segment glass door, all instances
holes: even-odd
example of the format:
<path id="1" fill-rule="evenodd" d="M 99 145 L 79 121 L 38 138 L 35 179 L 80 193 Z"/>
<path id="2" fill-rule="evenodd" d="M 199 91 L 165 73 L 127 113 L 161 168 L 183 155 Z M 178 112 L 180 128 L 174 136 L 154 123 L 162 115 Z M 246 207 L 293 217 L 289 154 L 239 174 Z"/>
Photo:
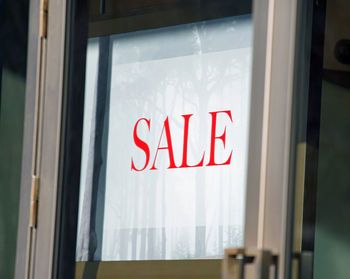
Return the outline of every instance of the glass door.
<path id="1" fill-rule="evenodd" d="M 350 88 L 349 84 L 350 70 L 350 19 L 348 11 L 350 8 L 349 1 L 321 1 L 313 6 L 309 7 L 307 13 L 314 15 L 314 21 L 308 26 L 312 41 L 309 45 L 309 56 L 305 60 L 310 69 L 305 78 L 307 86 L 304 91 L 304 102 L 302 111 L 298 108 L 297 113 L 300 117 L 299 129 L 303 135 L 299 139 L 299 159 L 296 188 L 295 201 L 294 247 L 299 263 L 292 276 L 302 278 L 349 278 L 350 233 L 349 218 L 349 148 L 348 144 L 349 132 L 349 98 Z"/>
<path id="2" fill-rule="evenodd" d="M 40 39 L 42 55 L 39 80 L 38 149 L 37 180 L 39 191 L 37 223 L 33 225 L 26 274 L 31 278 L 221 278 L 223 265 L 224 277 L 237 270 L 234 266 L 247 265 L 246 278 L 265 278 L 272 265 L 276 278 L 283 278 L 288 267 L 284 256 L 289 250 L 287 225 L 291 216 L 289 210 L 289 156 L 293 90 L 295 29 L 298 14 L 296 1 L 236 1 L 89 1 L 68 1 L 62 6 L 60 1 L 51 0 L 48 5 L 48 30 Z"/>

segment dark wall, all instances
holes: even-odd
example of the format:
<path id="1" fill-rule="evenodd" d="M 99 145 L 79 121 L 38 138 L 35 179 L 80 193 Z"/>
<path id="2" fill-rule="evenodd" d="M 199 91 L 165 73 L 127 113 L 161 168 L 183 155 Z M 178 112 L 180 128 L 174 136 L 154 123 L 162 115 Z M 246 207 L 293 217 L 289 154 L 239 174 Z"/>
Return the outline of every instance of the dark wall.
<path id="1" fill-rule="evenodd" d="M 27 43 L 28 13 L 29 0 L 0 0 L 0 112 L 0 278 L 14 278 L 18 216 L 21 164 L 24 115 L 25 86 Z"/>

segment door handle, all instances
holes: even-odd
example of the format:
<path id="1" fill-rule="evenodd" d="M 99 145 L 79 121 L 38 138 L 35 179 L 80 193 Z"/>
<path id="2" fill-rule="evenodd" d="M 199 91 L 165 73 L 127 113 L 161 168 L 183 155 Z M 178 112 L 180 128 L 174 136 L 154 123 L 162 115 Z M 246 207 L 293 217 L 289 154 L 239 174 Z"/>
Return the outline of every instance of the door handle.
<path id="1" fill-rule="evenodd" d="M 297 265 L 293 267 L 293 275 L 292 273 L 293 278 L 306 279 L 312 279 L 313 277 L 313 252 L 311 251 L 301 251 L 303 252 L 296 253 L 295 252 L 293 256 L 296 261 Z"/>
<path id="2" fill-rule="evenodd" d="M 223 279 L 253 279 L 253 278 L 245 278 L 245 265 L 254 265 L 254 275 L 254 279 L 268 279 L 271 278 L 270 275 L 271 267 L 275 267 L 274 270 L 275 278 L 277 278 L 277 272 L 278 274 L 277 265 L 278 259 L 277 255 L 274 255 L 270 250 L 260 249 L 231 248 L 225 249 L 225 254 L 223 264 Z"/>

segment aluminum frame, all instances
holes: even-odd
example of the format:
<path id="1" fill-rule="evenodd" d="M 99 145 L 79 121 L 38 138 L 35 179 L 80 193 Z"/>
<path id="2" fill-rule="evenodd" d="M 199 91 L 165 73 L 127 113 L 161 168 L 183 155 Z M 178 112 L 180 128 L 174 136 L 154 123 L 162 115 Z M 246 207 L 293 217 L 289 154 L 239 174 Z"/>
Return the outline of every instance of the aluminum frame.
<path id="1" fill-rule="evenodd" d="M 293 94 L 294 90 L 294 76 L 297 12 L 298 0 L 267 0 L 259 1 L 254 2 L 255 21 L 253 66 L 252 87 L 251 122 L 248 167 L 248 181 L 247 186 L 246 209 L 245 246 L 261 249 L 268 249 L 278 255 L 278 278 L 288 278 L 290 247 L 291 231 L 291 210 L 292 194 L 290 182 L 290 155 Z"/>

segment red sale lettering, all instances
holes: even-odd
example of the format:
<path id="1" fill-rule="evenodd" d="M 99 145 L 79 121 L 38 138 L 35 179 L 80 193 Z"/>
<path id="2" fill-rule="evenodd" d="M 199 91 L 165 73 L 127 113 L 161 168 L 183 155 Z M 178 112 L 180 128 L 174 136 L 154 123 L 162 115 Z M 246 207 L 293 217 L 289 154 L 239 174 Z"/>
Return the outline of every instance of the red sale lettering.
<path id="1" fill-rule="evenodd" d="M 168 150 L 170 164 L 168 168 L 168 169 L 175 168 L 176 168 L 173 151 L 171 136 L 170 131 L 168 116 L 164 122 L 164 125 L 162 130 L 158 145 L 152 168 L 149 170 L 156 170 L 156 169 L 155 165 L 159 149 L 160 150 L 164 150 L 164 149 Z M 161 142 L 162 136 L 165 129 L 166 138 L 167 142 L 168 145 L 165 147 L 159 147 Z"/>
<path id="2" fill-rule="evenodd" d="M 137 147 L 138 147 L 144 151 L 146 156 L 146 161 L 144 167 L 141 169 L 137 169 L 134 164 L 133 159 L 131 159 L 131 170 L 140 171 L 144 170 L 147 166 L 149 162 L 150 156 L 150 150 L 148 145 L 138 137 L 137 133 L 137 129 L 138 125 L 142 120 L 146 122 L 149 130 L 150 130 L 150 120 L 149 120 L 145 118 L 142 118 L 138 120 L 135 125 L 133 135 L 134 141 Z"/>
<path id="3" fill-rule="evenodd" d="M 217 114 L 220 113 L 226 113 L 229 117 L 232 123 L 232 120 L 231 111 L 219 111 L 215 112 L 209 112 L 212 116 L 212 123 L 211 136 L 210 153 L 210 157 L 209 162 L 206 166 L 223 165 L 229 165 L 231 160 L 232 154 L 232 150 L 229 157 L 226 162 L 222 163 L 215 163 L 215 140 L 219 139 L 223 142 L 223 146 L 225 149 L 226 133 L 226 126 L 222 135 L 220 136 L 216 136 L 216 124 Z"/>
<path id="4" fill-rule="evenodd" d="M 178 167 L 176 166 L 175 161 L 170 126 L 168 117 L 165 119 L 159 139 L 157 148 L 156 148 L 152 166 L 149 170 L 157 170 L 156 164 L 159 150 L 167 150 L 169 158 L 169 164 L 168 169 L 182 168 L 199 167 L 204 166 L 205 155 L 205 150 L 198 164 L 192 165 L 188 165 L 188 153 L 189 131 L 190 120 L 193 114 L 187 114 L 182 116 L 184 120 L 184 124 L 183 131 L 184 129 L 182 156 L 182 164 Z M 211 125 L 210 146 L 209 161 L 205 166 L 213 166 L 228 165 L 231 163 L 232 153 L 232 149 L 226 161 L 221 163 L 215 161 L 215 153 L 221 151 L 222 153 L 225 149 L 226 143 L 226 130 L 227 126 L 225 126 L 223 133 L 218 136 L 216 130 L 218 118 L 222 118 L 225 114 L 227 116 L 232 124 L 232 119 L 231 110 L 226 111 L 222 111 L 208 112 L 211 116 Z M 146 156 L 146 160 L 143 168 L 139 169 L 135 167 L 134 158 L 131 159 L 131 170 L 142 171 L 146 169 L 150 160 L 150 148 L 147 143 L 139 138 L 137 131 L 138 126 L 141 121 L 146 121 L 149 132 L 150 128 L 151 119 L 141 118 L 135 124 L 133 135 L 135 145 L 142 150 Z M 166 146 L 160 146 L 161 144 L 164 132 L 165 132 Z M 222 141 L 223 148 L 219 148 L 215 145 L 218 141 Z"/>
<path id="5" fill-rule="evenodd" d="M 205 152 L 204 152 L 201 160 L 197 165 L 191 166 L 187 164 L 187 159 L 188 141 L 188 133 L 190 117 L 194 114 L 190 114 L 188 115 L 182 115 L 182 116 L 184 119 L 184 131 L 183 150 L 183 154 L 182 163 L 180 167 L 181 168 L 194 167 L 198 167 L 203 166 Z"/>

